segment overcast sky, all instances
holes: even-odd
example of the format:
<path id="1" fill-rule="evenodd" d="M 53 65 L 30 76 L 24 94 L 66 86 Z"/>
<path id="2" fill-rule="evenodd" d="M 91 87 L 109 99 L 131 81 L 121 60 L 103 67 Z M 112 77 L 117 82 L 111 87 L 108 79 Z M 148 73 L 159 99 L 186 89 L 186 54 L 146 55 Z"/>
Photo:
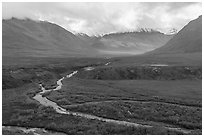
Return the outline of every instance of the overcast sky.
<path id="1" fill-rule="evenodd" d="M 2 3 L 2 13 L 3 19 L 7 19 L 13 17 L 19 18 L 21 19 L 27 17 L 36 20 L 45 20 L 59 25 L 72 32 L 78 32 L 86 33 L 90 35 L 95 34 L 102 34 L 106 33 L 126 31 L 135 30 L 138 28 L 149 28 L 158 29 L 165 33 L 171 28 L 175 28 L 179 30 L 191 20 L 196 18 L 201 15 L 202 9 L 201 11 L 202 6 L 201 3 L 150 3 L 12 3 Z"/>

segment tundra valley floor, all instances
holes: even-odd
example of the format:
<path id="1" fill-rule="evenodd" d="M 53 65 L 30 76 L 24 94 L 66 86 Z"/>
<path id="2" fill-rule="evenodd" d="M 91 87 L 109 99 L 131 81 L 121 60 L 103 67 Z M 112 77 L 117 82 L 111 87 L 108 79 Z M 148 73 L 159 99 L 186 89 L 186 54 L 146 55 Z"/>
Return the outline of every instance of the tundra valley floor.
<path id="1" fill-rule="evenodd" d="M 3 66 L 3 127 L 3 134 L 201 134 L 202 126 L 202 100 L 201 96 L 202 92 L 201 67 L 197 66 L 148 66 L 144 65 L 136 66 L 123 67 L 114 66 L 114 60 L 106 59 L 63 59 L 49 60 L 44 58 L 39 60 L 44 63 L 32 64 L 26 64 L 25 60 L 21 61 L 24 67 L 20 65 L 8 65 Z M 42 96 L 55 103 L 64 110 L 66 110 L 66 113 L 58 113 L 51 105 L 45 106 L 33 98 L 37 93 L 41 92 L 40 83 L 47 89 L 53 89 L 58 86 L 56 81 L 77 70 L 78 73 L 65 78 L 61 82 L 62 84 L 61 89 L 43 93 Z M 32 58 L 28 62 L 35 62 Z"/>

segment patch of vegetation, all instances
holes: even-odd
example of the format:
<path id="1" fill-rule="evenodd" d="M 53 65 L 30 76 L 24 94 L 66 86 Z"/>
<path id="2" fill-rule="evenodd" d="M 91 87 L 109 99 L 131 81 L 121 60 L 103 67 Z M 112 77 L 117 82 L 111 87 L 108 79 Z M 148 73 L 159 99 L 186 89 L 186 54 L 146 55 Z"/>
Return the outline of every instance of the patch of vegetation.
<path id="1" fill-rule="evenodd" d="M 44 128 L 48 130 L 66 133 L 67 134 L 76 134 L 80 135 L 91 134 L 102 134 L 106 135 L 123 134 L 129 134 L 127 135 L 135 134 L 139 134 L 137 135 L 144 134 L 183 134 L 180 132 L 172 131 L 158 127 L 151 128 L 135 127 L 131 127 L 119 125 L 112 124 L 95 120 L 90 120 L 70 115 L 63 115 L 55 113 L 52 108 L 44 107 L 39 107 L 38 109 L 26 111 L 22 110 L 17 110 L 13 115 L 8 123 L 4 124 L 5 125 L 11 125 L 16 126 L 20 125 L 24 127 L 33 127 Z"/>
<path id="2" fill-rule="evenodd" d="M 190 80 L 197 79 L 201 79 L 202 77 L 202 67 L 192 66 L 165 66 L 167 67 L 146 66 L 122 67 L 118 67 L 112 66 L 114 67 L 108 66 L 110 67 L 101 67 L 91 71 L 83 71 L 77 74 L 78 77 L 80 78 L 89 79 L 108 80 L 121 80 L 126 79 L 126 80 L 130 79 L 145 80 L 175 80 L 192 79 Z"/>
<path id="3" fill-rule="evenodd" d="M 171 81 L 163 80 L 165 81 L 145 80 L 122 80 L 118 81 L 112 80 L 91 80 L 75 78 L 64 80 L 62 89 L 58 91 L 53 91 L 46 97 L 71 111 L 80 112 L 99 116 L 112 119 L 129 121 L 132 122 L 134 121 L 143 123 L 152 124 L 152 122 L 157 125 L 168 125 L 190 129 L 197 130 L 201 130 L 202 125 L 201 121 L 202 117 L 202 103 L 201 96 L 202 92 L 201 88 L 202 82 L 198 80 L 179 80 Z M 135 101 L 140 101 L 143 103 L 135 102 Z M 78 106 L 77 104 L 83 104 Z"/>
<path id="4" fill-rule="evenodd" d="M 105 67 L 99 67 L 108 60 L 98 59 L 51 59 L 43 58 L 35 59 L 24 59 L 20 62 L 13 61 L 12 65 L 10 64 L 3 65 L 3 69 L 2 114 L 2 121 L 3 125 L 44 128 L 49 130 L 62 132 L 68 134 L 181 134 L 180 132 L 172 131 L 162 128 L 162 125 L 169 125 L 182 127 L 190 129 L 196 129 L 192 134 L 201 134 L 201 120 L 202 104 L 201 67 L 190 67 L 190 70 L 183 67 L 158 67 L 159 72 L 156 72 L 153 67 L 113 67 L 109 66 Z M 41 106 L 37 101 L 32 98 L 36 93 L 40 91 L 39 84 L 40 82 L 47 88 L 55 87 L 58 79 L 76 69 L 80 70 L 79 75 L 73 77 L 69 79 L 65 79 L 61 90 L 57 91 L 53 91 L 44 95 L 51 100 L 62 106 L 72 110 L 96 115 L 114 119 L 145 123 L 149 124 L 153 122 L 154 128 L 130 127 L 112 124 L 95 120 L 91 120 L 70 115 L 64 115 L 58 114 L 51 108 Z M 115 100 L 115 102 L 109 103 L 101 103 L 83 106 L 69 107 L 68 105 L 73 104 L 102 101 L 108 100 Z M 87 66 L 98 66 L 93 71 L 83 71 L 82 68 Z M 124 100 L 137 101 L 151 101 L 155 103 L 138 103 L 124 102 Z M 170 104 L 184 105 L 182 107 Z M 163 101 L 168 104 L 162 104 Z"/>
<path id="5" fill-rule="evenodd" d="M 185 80 L 169 81 L 165 81 L 143 80 L 122 80 L 118 81 L 110 80 L 89 80 L 85 79 L 71 78 L 72 79 L 67 79 L 63 81 L 63 86 L 61 90 L 57 91 L 50 92 L 47 97 L 60 105 L 65 105 L 81 103 L 98 101 L 117 100 L 133 100 L 148 101 L 163 102 L 190 106 L 194 106 L 201 107 L 202 105 L 201 95 L 202 91 L 202 81 L 193 81 L 189 80 L 183 81 Z"/>
<path id="6" fill-rule="evenodd" d="M 182 107 L 178 106 L 159 103 L 155 103 L 149 102 L 151 103 L 144 102 L 146 103 L 140 102 L 125 102 L 119 101 L 117 102 L 106 102 L 94 104 L 69 107 L 67 109 L 77 112 L 81 112 L 99 116 L 112 119 L 119 120 L 123 120 L 132 122 L 137 120 L 148 121 L 160 122 L 165 123 L 171 125 L 176 125 L 184 128 L 191 129 L 201 129 L 202 127 L 202 112 L 201 108 L 194 107 L 188 108 L 190 107 Z"/>
<path id="7" fill-rule="evenodd" d="M 22 59 L 18 66 L 13 64 L 15 64 L 13 61 L 12 65 L 4 65 L 8 63 L 3 62 L 3 66 L 2 86 L 4 90 L 5 89 L 14 88 L 22 86 L 25 84 L 33 83 L 43 83 L 46 88 L 50 88 L 56 86 L 56 81 L 63 76 L 70 73 L 75 70 L 78 69 L 91 65 L 94 66 L 101 65 L 105 63 L 105 60 L 101 59 L 97 59 L 91 58 L 93 59 L 79 58 L 80 59 L 74 58 L 65 59 L 67 58 L 52 59 L 48 58 L 30 58 L 27 60 Z"/>

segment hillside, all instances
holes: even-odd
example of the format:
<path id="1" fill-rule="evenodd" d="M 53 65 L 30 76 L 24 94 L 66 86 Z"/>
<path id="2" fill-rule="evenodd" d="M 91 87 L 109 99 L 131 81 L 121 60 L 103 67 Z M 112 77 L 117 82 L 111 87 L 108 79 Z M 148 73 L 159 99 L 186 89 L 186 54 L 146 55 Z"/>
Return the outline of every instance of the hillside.
<path id="1" fill-rule="evenodd" d="M 39 22 L 35 21 L 29 19 L 21 20 L 14 18 L 13 18 L 9 20 L 3 20 L 2 23 L 3 55 L 3 56 L 20 57 L 28 56 L 37 57 L 62 57 L 67 56 L 65 57 L 74 56 L 84 56 L 89 55 L 87 54 L 91 52 L 91 49 L 87 49 L 85 42 L 73 34 L 59 26 L 48 22 L 40 21 Z M 94 53 L 96 52 L 92 52 L 92 54 Z"/>
<path id="2" fill-rule="evenodd" d="M 190 22 L 180 30 L 178 34 L 177 34 L 163 46 L 162 47 L 155 50 L 149 53 L 153 54 L 157 54 L 172 53 L 184 53 L 201 52 L 202 50 L 202 16 L 198 16 L 200 17 Z"/>

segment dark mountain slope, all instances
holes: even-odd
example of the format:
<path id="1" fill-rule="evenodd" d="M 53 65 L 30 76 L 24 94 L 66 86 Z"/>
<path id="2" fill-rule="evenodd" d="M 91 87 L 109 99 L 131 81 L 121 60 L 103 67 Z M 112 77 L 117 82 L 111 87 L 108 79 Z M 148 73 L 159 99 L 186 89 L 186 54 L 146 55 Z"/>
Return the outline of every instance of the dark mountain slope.
<path id="1" fill-rule="evenodd" d="M 91 51 L 91 49 L 87 49 L 86 47 L 86 43 L 78 37 L 59 26 L 58 25 L 47 22 L 40 21 L 38 22 L 31 20 L 27 19 L 23 20 L 13 18 L 9 20 L 3 20 L 2 25 L 2 29 L 3 51 L 3 56 L 13 56 L 11 57 L 20 56 L 44 56 L 48 57 L 52 56 L 53 57 L 58 56 L 62 57 L 67 56 L 88 56 Z M 91 52 L 94 53 L 96 52 Z"/>
<path id="2" fill-rule="evenodd" d="M 153 54 L 157 54 L 172 53 L 187 53 L 198 52 L 202 52 L 202 16 L 200 16 L 200 17 L 190 22 L 185 26 L 183 27 L 181 31 L 177 34 L 162 47 L 155 50 L 149 53 Z"/>

